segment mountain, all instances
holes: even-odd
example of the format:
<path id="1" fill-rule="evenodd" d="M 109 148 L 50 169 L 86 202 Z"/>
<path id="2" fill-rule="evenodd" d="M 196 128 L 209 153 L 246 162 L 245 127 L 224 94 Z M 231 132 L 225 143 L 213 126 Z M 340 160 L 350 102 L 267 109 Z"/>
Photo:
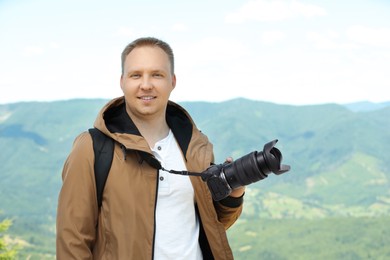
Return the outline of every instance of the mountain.
<path id="1" fill-rule="evenodd" d="M 265 144 L 277 138 L 276 147 L 282 152 L 284 164 L 292 165 L 290 171 L 278 176 L 270 173 L 269 177 L 247 187 L 244 213 L 231 232 L 233 244 L 244 248 L 242 252 L 238 250 L 235 256 L 245 258 L 254 252 L 253 245 L 250 250 L 236 240 L 238 231 L 255 229 L 254 224 L 261 220 L 268 220 L 269 225 L 281 228 L 277 221 L 289 219 L 294 227 L 297 221 L 318 221 L 328 226 L 331 218 L 358 218 L 363 224 L 366 218 L 376 218 L 382 225 L 390 215 L 390 154 L 387 149 L 390 144 L 390 106 L 374 109 L 353 109 L 344 105 L 330 104 L 303 106 L 282 105 L 245 99 L 235 99 L 220 103 L 200 102 L 181 102 L 190 113 L 199 128 L 207 135 L 214 145 L 217 163 L 222 163 L 228 155 L 236 159 L 253 151 L 262 151 Z M 98 112 L 107 100 L 94 100 L 81 99 L 51 102 L 26 102 L 0 105 L 0 219 L 11 218 L 14 223 L 10 232 L 27 242 L 25 251 L 53 255 L 57 198 L 61 185 L 61 169 L 75 137 L 92 126 Z M 276 252 L 256 252 L 259 254 L 273 254 Z M 319 234 L 317 229 L 313 234 Z"/>
<path id="2" fill-rule="evenodd" d="M 360 101 L 362 102 L 357 102 L 345 104 L 343 105 L 352 111 L 356 112 L 360 112 L 378 110 L 390 106 L 390 102 L 386 102 L 376 103 L 365 101 Z"/>

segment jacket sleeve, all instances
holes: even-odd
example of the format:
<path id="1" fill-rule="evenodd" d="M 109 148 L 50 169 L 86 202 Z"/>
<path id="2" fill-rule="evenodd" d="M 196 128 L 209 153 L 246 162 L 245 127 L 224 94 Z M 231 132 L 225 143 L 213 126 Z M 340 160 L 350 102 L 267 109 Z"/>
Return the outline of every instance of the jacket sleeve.
<path id="1" fill-rule="evenodd" d="M 243 208 L 243 204 L 245 192 L 241 197 L 237 198 L 229 196 L 219 201 L 218 202 L 214 201 L 214 207 L 216 211 L 218 218 L 219 221 L 224 225 L 225 229 L 226 230 L 232 226 L 237 220 L 240 216 L 242 212 Z M 215 159 L 214 154 L 215 153 L 211 152 L 211 160 L 209 164 L 210 165 L 215 164 L 214 157 Z"/>
<path id="2" fill-rule="evenodd" d="M 232 226 L 237 220 L 240 216 L 242 212 L 243 209 L 244 193 L 241 197 L 237 198 L 228 196 L 228 197 L 217 202 L 214 201 L 214 207 L 216 211 L 218 219 L 223 225 L 224 226 L 226 230 Z M 211 165 L 215 163 L 215 159 L 213 149 L 211 148 L 210 156 L 211 160 L 209 161 L 208 165 Z M 208 155 L 206 155 L 206 158 L 208 158 Z M 210 150 L 210 145 L 209 148 Z"/>
<path id="3" fill-rule="evenodd" d="M 92 144 L 92 140 L 88 132 L 84 132 L 76 138 L 71 151 L 64 165 L 62 174 L 63 184 L 60 192 L 58 201 L 57 218 L 56 251 L 57 259 L 92 259 L 92 250 L 95 242 L 98 213 L 96 190 L 94 176 L 94 156 Z"/>
<path id="4" fill-rule="evenodd" d="M 226 230 L 234 224 L 241 214 L 242 213 L 243 205 L 243 196 L 236 198 L 228 196 L 228 197 L 218 202 L 214 202 L 214 206 L 216 210 L 218 217 L 219 221 L 223 224 Z"/>

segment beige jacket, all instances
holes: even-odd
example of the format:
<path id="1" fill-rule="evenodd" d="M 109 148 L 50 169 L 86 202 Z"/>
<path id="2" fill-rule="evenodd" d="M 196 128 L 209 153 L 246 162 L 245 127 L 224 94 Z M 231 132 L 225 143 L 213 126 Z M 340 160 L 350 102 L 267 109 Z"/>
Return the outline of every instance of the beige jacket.
<path id="1" fill-rule="evenodd" d="M 95 122 L 95 127 L 116 140 L 112 165 L 106 182 L 101 209 L 98 208 L 94 172 L 94 155 L 92 145 L 92 140 L 88 132 L 84 132 L 77 137 L 64 166 L 62 175 L 63 185 L 59 196 L 57 216 L 57 259 L 153 259 L 158 171 L 141 159 L 140 153 L 145 153 L 149 156 L 153 156 L 147 142 L 141 135 L 125 111 L 124 97 L 111 100 L 101 111 Z M 234 259 L 225 232 L 237 219 L 242 212 L 242 199 L 228 198 L 219 202 L 213 202 L 206 184 L 198 177 L 190 176 L 194 190 L 197 210 L 201 224 L 200 236 L 199 240 L 205 259 Z M 186 111 L 181 106 L 169 101 L 167 112 L 167 121 L 181 148 L 188 171 L 203 172 L 213 161 L 212 145 L 205 136 L 196 128 L 194 123 Z"/>

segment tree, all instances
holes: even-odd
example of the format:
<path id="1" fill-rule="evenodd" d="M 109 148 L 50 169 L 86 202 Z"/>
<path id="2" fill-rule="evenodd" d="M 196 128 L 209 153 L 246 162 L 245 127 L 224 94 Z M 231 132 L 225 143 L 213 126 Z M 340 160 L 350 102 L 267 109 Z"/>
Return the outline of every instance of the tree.
<path id="1" fill-rule="evenodd" d="M 0 260 L 11 260 L 16 258 L 17 252 L 17 247 L 15 246 L 9 245 L 5 239 L 5 237 L 3 233 L 7 231 L 10 226 L 12 225 L 12 221 L 8 219 L 6 219 L 1 222 L 0 223 Z"/>

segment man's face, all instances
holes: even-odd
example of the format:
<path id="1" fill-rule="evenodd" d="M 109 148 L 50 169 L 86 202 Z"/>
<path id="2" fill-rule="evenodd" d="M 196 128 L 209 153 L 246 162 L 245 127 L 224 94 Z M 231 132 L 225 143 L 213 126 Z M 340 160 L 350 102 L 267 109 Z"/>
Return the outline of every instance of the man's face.
<path id="1" fill-rule="evenodd" d="M 125 97 L 127 111 L 132 119 L 151 120 L 163 117 L 165 120 L 165 113 L 168 100 L 170 95 L 176 84 L 176 80 L 175 76 L 171 74 L 171 69 L 168 56 L 163 50 L 158 47 L 146 46 L 134 48 L 126 57 L 124 65 L 124 71 L 121 77 L 120 84 Z"/>

